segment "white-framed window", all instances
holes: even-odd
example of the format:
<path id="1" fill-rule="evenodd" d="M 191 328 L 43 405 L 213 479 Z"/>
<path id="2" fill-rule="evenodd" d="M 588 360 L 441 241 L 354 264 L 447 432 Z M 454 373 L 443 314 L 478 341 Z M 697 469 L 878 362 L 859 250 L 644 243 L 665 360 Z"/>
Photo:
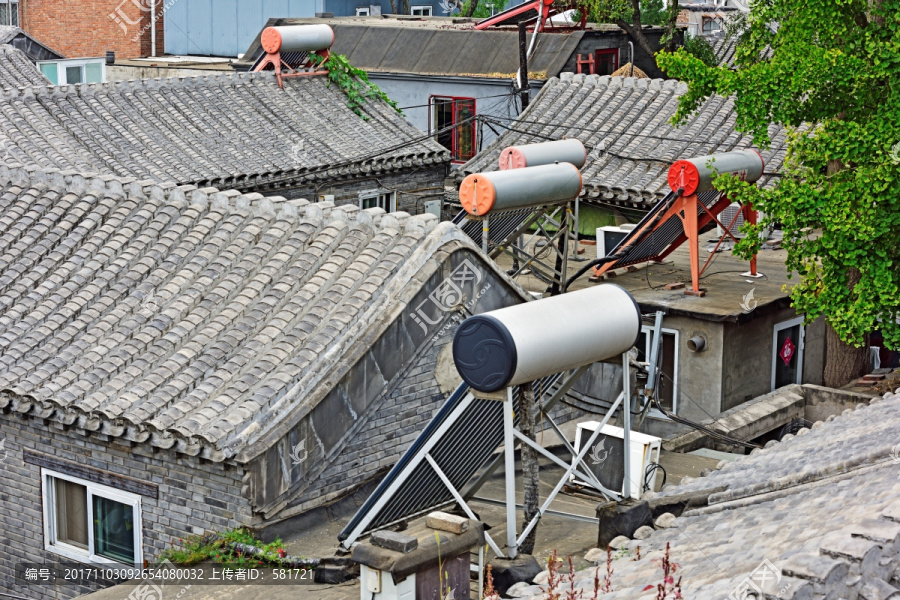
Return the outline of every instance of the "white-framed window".
<path id="1" fill-rule="evenodd" d="M 410 9 L 410 14 L 416 16 L 433 16 L 433 7 L 430 5 L 413 5 Z"/>
<path id="2" fill-rule="evenodd" d="M 382 190 L 371 190 L 373 191 L 361 192 L 359 196 L 359 208 L 362 210 L 372 208 L 381 208 L 387 212 L 396 212 L 396 193 Z"/>
<path id="3" fill-rule="evenodd" d="M 370 16 L 370 9 L 367 5 L 366 7 L 356 7 L 355 10 L 355 15 L 358 16 Z"/>
<path id="4" fill-rule="evenodd" d="M 87 58 L 85 59 L 75 59 L 51 61 L 38 61 L 38 66 L 42 73 L 55 85 L 62 85 L 84 83 L 101 83 L 106 81 L 105 58 Z"/>
<path id="5" fill-rule="evenodd" d="M 657 359 L 658 373 L 656 396 L 664 409 L 671 414 L 678 414 L 678 369 L 679 331 L 670 329 L 661 328 L 662 338 Z M 653 326 L 642 326 L 637 346 L 639 356 L 638 361 L 649 362 L 653 336 Z M 667 418 L 652 404 L 648 414 L 658 418 Z"/>
<path id="6" fill-rule="evenodd" d="M 18 0 L 0 0 L 0 25 L 9 26 L 19 26 L 19 9 Z"/>
<path id="7" fill-rule="evenodd" d="M 140 496 L 50 470 L 41 468 L 45 550 L 70 559 L 90 563 L 120 563 L 138 567 L 143 565 L 141 500 Z"/>

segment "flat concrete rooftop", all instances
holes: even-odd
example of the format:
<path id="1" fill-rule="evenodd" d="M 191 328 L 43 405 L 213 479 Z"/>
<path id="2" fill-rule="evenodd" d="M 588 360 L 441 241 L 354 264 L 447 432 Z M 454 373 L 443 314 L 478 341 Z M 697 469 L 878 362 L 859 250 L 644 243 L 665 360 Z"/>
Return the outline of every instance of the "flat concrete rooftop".
<path id="1" fill-rule="evenodd" d="M 788 288 L 797 281 L 789 279 L 785 266 L 786 251 L 781 248 L 762 250 L 757 259 L 757 271 L 764 277 L 752 278 L 741 275 L 750 270 L 750 263 L 732 255 L 733 244 L 724 244 L 701 277 L 700 287 L 706 289 L 706 297 L 687 296 L 683 291 L 691 287 L 691 276 L 689 246 L 685 243 L 675 250 L 661 263 L 643 263 L 630 270 L 618 269 L 608 275 L 603 283 L 614 283 L 628 290 L 646 313 L 662 309 L 666 314 L 689 316 L 717 322 L 730 321 L 742 323 L 753 319 L 756 312 L 771 305 L 775 308 L 789 307 Z M 567 271 L 570 277 L 596 256 L 596 245 L 579 244 L 584 251 L 575 261 L 571 250 Z M 709 258 L 718 238 L 714 231 L 700 235 L 700 267 Z M 517 280 L 527 291 L 544 292 L 548 286 L 533 275 L 519 276 Z M 569 292 L 599 284 L 589 281 L 590 273 L 586 273 L 570 286 Z M 507 270 L 513 265 L 509 255 L 502 255 L 496 261 Z M 686 284 L 683 289 L 668 290 L 665 285 L 680 282 Z M 549 251 L 544 251 L 544 259 L 549 260 Z"/>

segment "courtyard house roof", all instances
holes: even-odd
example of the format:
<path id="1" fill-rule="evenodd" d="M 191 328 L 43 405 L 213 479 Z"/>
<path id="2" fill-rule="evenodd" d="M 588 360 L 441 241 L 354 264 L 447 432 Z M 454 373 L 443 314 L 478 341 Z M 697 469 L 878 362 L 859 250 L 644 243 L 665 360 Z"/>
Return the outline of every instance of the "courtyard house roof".
<path id="1" fill-rule="evenodd" d="M 2 166 L 0 170 L 0 408 L 62 423 L 80 430 L 218 460 L 250 460 L 309 414 L 400 315 L 450 250 L 478 250 L 457 227 L 430 215 L 385 214 L 383 210 L 270 198 L 232 191 Z M 412 341 L 387 340 L 384 351 L 366 363 L 388 382 L 399 368 L 399 351 L 414 348 Z M 333 436 L 343 426 L 331 418 L 325 425 Z M 369 398 L 351 398 L 357 413 Z M 380 394 L 381 387 L 368 386 L 365 393 Z"/>
<path id="2" fill-rule="evenodd" d="M 272 72 L 263 72 L 63 86 L 36 85 L 11 92 L 4 97 L 0 114 L 0 134 L 8 140 L 6 162 L 47 169 L 75 171 L 252 191 L 271 190 L 367 177 L 449 162 L 449 152 L 405 121 L 401 115 L 379 100 L 370 99 L 360 109 L 364 117 L 357 116 L 347 105 L 347 96 L 323 76 L 287 79 L 281 91 Z"/>

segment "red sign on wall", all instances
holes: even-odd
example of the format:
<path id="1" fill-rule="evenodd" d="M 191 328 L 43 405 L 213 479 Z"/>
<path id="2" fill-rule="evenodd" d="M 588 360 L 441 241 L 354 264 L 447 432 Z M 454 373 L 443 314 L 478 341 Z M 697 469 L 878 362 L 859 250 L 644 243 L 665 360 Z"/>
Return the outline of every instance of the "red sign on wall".
<path id="1" fill-rule="evenodd" d="M 785 365 L 785 366 L 789 366 L 792 359 L 794 355 L 796 349 L 795 345 L 789 337 L 787 337 L 779 353 L 779 354 Z"/>

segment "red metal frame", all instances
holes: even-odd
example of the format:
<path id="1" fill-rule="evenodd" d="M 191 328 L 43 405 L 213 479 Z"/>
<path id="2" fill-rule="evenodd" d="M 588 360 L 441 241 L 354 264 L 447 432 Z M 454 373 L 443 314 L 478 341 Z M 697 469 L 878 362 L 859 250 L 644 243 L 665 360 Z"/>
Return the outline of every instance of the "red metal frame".
<path id="1" fill-rule="evenodd" d="M 608 49 L 597 49 L 594 53 L 595 64 L 592 73 L 597 73 L 600 63 L 599 57 L 602 55 L 609 55 L 613 56 L 613 67 L 612 72 L 615 72 L 619 67 L 620 56 L 618 48 L 610 48 Z"/>
<path id="2" fill-rule="evenodd" d="M 576 62 L 577 74 L 585 73 L 583 67 L 587 67 L 586 74 L 595 74 L 595 59 L 593 54 L 588 54 L 586 58 L 582 58 L 582 54 L 578 54 Z"/>
<path id="3" fill-rule="evenodd" d="M 293 68 L 283 62 L 281 58 L 281 52 L 272 54 L 268 52 L 254 70 L 256 72 L 261 72 L 271 65 L 275 72 L 279 87 L 283 90 L 283 78 L 323 75 L 328 75 L 328 70 L 316 70 L 316 64 L 309 60 L 295 68 Z M 330 54 L 329 49 L 324 49 L 310 54 L 310 58 L 313 54 L 320 56 L 323 62 L 329 58 Z"/>
<path id="4" fill-rule="evenodd" d="M 689 246 L 692 286 L 685 290 L 684 294 L 701 297 L 705 295 L 705 290 L 699 286 L 700 278 L 705 271 L 719 247 L 727 236 L 738 242 L 730 230 L 742 213 L 747 222 L 756 224 L 757 212 L 749 205 L 744 205 L 741 210 L 726 227 L 717 217 L 732 202 L 723 195 L 708 209 L 695 195 L 677 197 L 672 205 L 657 222 L 657 229 L 672 218 L 681 219 L 684 231 L 668 248 L 652 260 L 661 261 L 687 240 Z M 699 231 L 712 222 L 718 224 L 725 232 L 720 238 L 714 250 L 701 268 L 699 264 Z M 598 277 L 609 270 L 628 265 L 618 265 L 615 261 L 593 268 L 594 277 Z M 635 233 L 635 239 L 640 239 L 652 226 L 650 222 Z M 756 255 L 750 260 L 752 276 L 756 276 Z"/>
<path id="5" fill-rule="evenodd" d="M 455 125 L 462 120 L 460 117 L 461 106 L 470 103 L 473 116 L 477 114 L 477 104 L 475 98 L 467 97 L 459 97 L 436 95 L 431 95 L 429 98 L 429 131 L 435 135 L 436 124 L 434 122 L 434 109 L 437 104 L 437 101 L 448 102 L 452 104 L 452 124 Z M 474 156 L 477 151 L 477 131 L 474 120 L 466 125 L 470 129 L 472 142 L 471 145 L 471 152 L 464 157 L 460 157 L 460 127 L 454 127 L 451 133 L 451 144 L 452 162 L 461 164 L 467 161 Z"/>

